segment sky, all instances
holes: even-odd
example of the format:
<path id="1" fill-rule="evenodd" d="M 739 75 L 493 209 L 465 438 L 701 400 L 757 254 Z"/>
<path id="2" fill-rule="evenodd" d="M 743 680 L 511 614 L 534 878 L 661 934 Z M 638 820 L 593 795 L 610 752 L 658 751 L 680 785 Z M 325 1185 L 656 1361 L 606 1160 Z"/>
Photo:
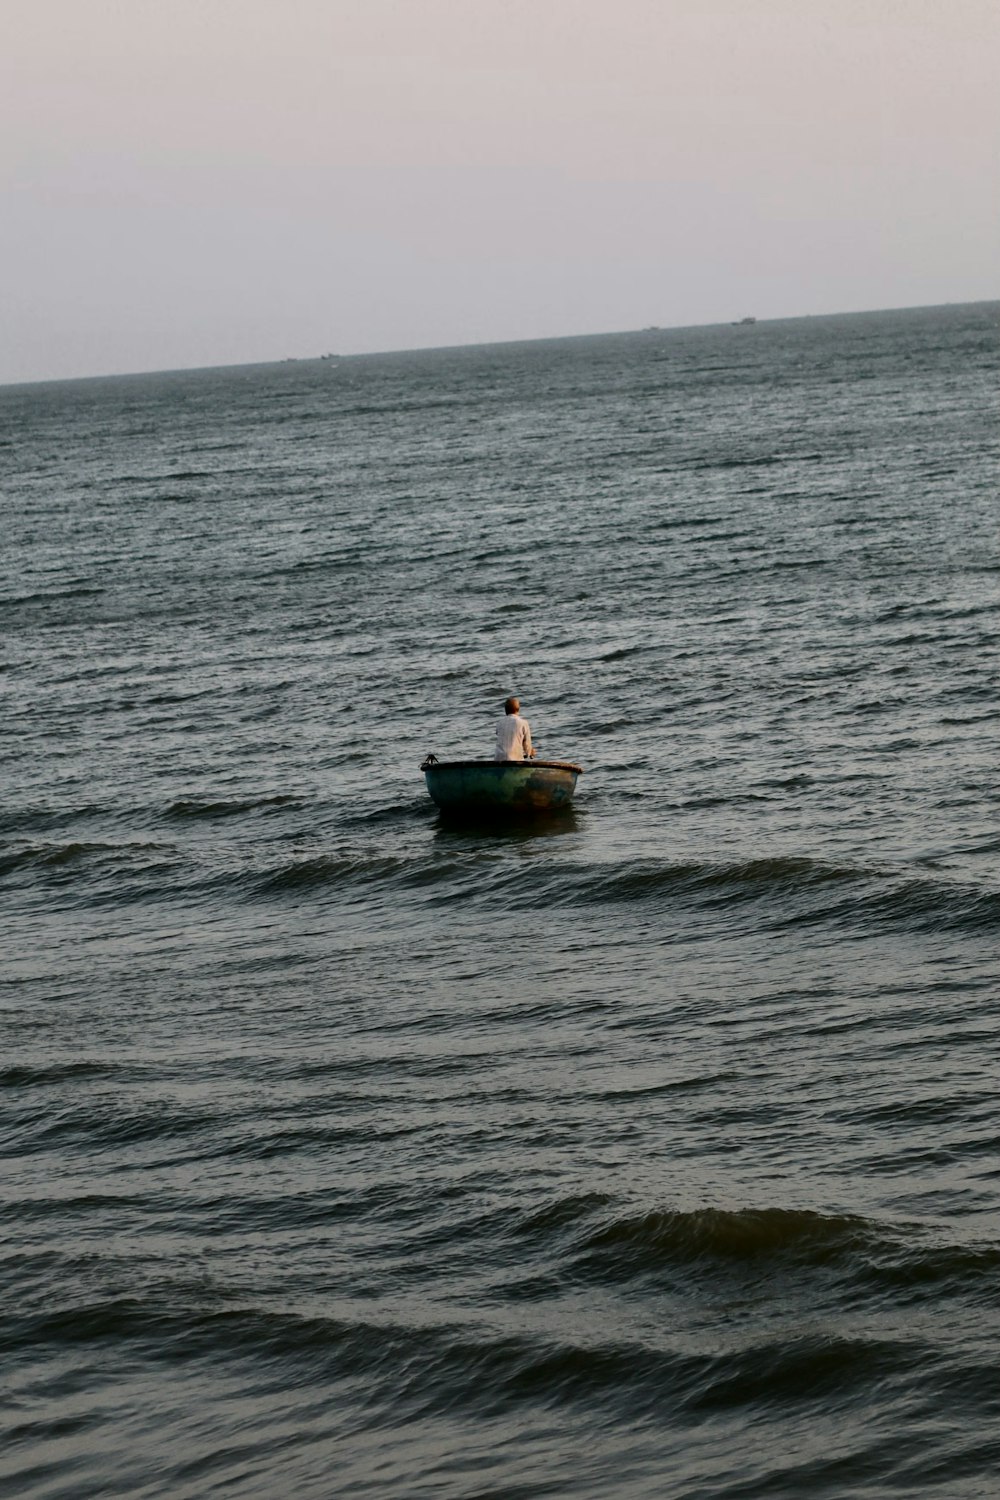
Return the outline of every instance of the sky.
<path id="1" fill-rule="evenodd" d="M 994 0 L 71 0 L 0 0 L 0 382 L 539 337 L 987 299 L 997 297 L 1000 252 L 1000 8 Z"/>

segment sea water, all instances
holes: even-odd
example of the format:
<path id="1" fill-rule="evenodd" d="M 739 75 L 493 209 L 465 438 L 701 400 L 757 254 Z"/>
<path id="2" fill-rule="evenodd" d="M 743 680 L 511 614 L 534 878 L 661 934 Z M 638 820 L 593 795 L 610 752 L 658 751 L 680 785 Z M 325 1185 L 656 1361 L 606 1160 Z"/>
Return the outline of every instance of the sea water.
<path id="1" fill-rule="evenodd" d="M 1000 1494 L 1000 785 L 997 303 L 8 388 L 0 391 L 0 655 L 5 690 L 0 845 L 0 1127 L 5 1155 L 0 1262 L 5 1408 L 0 1478 L 18 1497 L 542 1497 L 979 1497 Z M 459 829 L 440 824 L 418 768 L 423 755 L 488 757 L 504 696 L 517 692 L 542 755 L 584 764 L 573 814 L 536 827 Z"/>

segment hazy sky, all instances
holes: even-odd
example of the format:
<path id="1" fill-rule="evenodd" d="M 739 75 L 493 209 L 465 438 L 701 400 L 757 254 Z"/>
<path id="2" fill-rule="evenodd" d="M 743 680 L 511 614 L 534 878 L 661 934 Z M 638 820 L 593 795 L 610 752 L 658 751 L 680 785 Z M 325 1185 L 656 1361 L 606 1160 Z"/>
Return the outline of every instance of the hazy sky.
<path id="1" fill-rule="evenodd" d="M 1000 253 L 1000 4 L 998 0 L 0 0 L 0 381 L 671 325 L 997 297 Z"/>

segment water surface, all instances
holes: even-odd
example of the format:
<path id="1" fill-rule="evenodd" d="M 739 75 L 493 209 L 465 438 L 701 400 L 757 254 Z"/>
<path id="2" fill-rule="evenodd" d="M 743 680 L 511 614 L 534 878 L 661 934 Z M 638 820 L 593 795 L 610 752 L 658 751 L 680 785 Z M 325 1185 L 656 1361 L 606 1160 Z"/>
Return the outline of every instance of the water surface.
<path id="1" fill-rule="evenodd" d="M 0 820 L 0 1126 L 6 1158 L 0 1274 L 7 1396 L 0 1474 L 19 1497 L 201 1496 L 682 1497 L 686 1500 L 995 1495 L 998 1479 L 1000 1195 L 996 1106 L 1000 929 L 996 303 L 950 308 L 24 387 L 0 390 L 0 613 L 6 728 Z M 542 754 L 584 763 L 574 815 L 536 830 L 456 830 L 439 824 L 417 768 L 424 755 L 485 755 L 506 693 L 519 692 Z"/>

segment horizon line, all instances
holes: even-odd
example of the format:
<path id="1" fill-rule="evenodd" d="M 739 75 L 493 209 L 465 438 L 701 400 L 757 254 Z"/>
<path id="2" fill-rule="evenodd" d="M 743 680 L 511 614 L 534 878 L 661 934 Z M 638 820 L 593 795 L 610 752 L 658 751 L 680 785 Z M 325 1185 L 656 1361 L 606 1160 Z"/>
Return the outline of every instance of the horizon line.
<path id="1" fill-rule="evenodd" d="M 260 368 L 296 363 L 309 364 L 327 361 L 358 361 L 372 358 L 452 352 L 500 347 L 634 336 L 650 333 L 669 333 L 699 329 L 745 326 L 747 320 L 757 327 L 787 322 L 870 316 L 888 313 L 930 311 L 946 308 L 984 306 L 1000 301 L 1000 297 L 873 308 L 850 309 L 823 313 L 804 313 L 762 318 L 746 314 L 743 318 L 606 330 L 583 333 L 555 334 L 518 338 L 501 338 L 455 343 L 390 347 L 361 351 L 334 351 L 323 354 L 291 356 L 217 364 L 124 370 L 98 374 L 35 377 L 22 380 L 0 381 L 0 391 L 36 386 L 202 373 Z"/>

